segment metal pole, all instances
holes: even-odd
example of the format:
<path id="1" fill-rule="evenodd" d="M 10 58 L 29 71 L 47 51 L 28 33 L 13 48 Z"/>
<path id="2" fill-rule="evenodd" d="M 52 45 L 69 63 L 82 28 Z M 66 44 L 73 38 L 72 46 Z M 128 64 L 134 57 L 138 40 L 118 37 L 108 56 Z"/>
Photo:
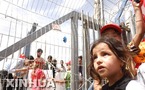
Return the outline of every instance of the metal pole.
<path id="1" fill-rule="evenodd" d="M 134 36 L 135 36 L 136 30 L 135 29 L 135 25 L 133 16 L 131 10 L 130 12 L 130 25 L 131 35 Z"/>
<path id="2" fill-rule="evenodd" d="M 89 30 L 88 32 L 89 28 L 89 25 L 88 18 L 87 16 L 87 20 L 84 21 L 83 18 L 83 13 L 82 15 L 83 29 L 82 34 L 83 32 L 83 77 L 86 78 L 82 81 L 85 83 L 83 87 L 83 90 L 87 90 L 89 86 L 88 81 L 87 83 L 88 76 L 87 71 L 87 67 L 89 63 L 90 57 L 89 50 L 90 52 L 90 43 Z"/>
<path id="3" fill-rule="evenodd" d="M 78 16 L 74 15 L 71 19 L 71 35 L 72 33 L 71 38 L 71 66 L 72 64 L 71 69 L 71 90 L 77 90 L 79 86 L 79 79 L 78 74 L 79 76 L 78 69 Z"/>
<path id="4" fill-rule="evenodd" d="M 94 26 L 97 30 L 98 29 L 97 33 L 96 37 L 97 35 L 97 39 L 100 38 L 100 30 L 99 30 L 102 23 L 101 20 L 105 20 L 103 18 L 105 17 L 100 15 L 103 14 L 101 15 L 105 15 L 103 13 L 103 1 L 99 0 L 95 0 L 94 7 L 94 11 L 95 15 L 94 13 L 94 19 L 98 20 L 97 21 L 96 23 L 94 20 Z M 98 26 L 99 27 L 95 26 L 97 22 Z M 101 4 L 101 5 L 100 6 L 100 4 Z M 102 10 L 101 11 L 101 9 L 102 9 Z"/>
<path id="5" fill-rule="evenodd" d="M 92 18 L 92 26 L 93 30 L 92 28 L 93 32 L 92 34 L 93 36 L 93 43 L 95 40 L 95 29 L 94 18 Z"/>
<path id="6" fill-rule="evenodd" d="M 100 23 L 103 27 L 104 23 L 104 15 L 103 4 L 104 6 L 103 0 L 100 0 L 100 6 L 101 12 L 100 10 L 101 14 L 101 23 Z"/>
<path id="7" fill-rule="evenodd" d="M 127 33 L 127 41 L 129 44 L 130 40 L 131 42 L 132 36 L 134 36 L 136 32 L 135 29 L 135 24 L 133 19 L 134 19 L 131 11 L 129 11 L 130 18 L 129 19 L 129 27 L 130 29 Z"/>
<path id="8" fill-rule="evenodd" d="M 84 29 L 85 25 L 84 27 L 85 24 L 83 10 L 81 13 L 82 28 L 83 29 L 82 32 L 83 38 L 82 36 L 83 43 L 82 41 L 83 45 L 82 49 L 83 53 L 82 63 L 83 67 L 83 73 L 82 71 L 83 75 L 83 84 L 84 82 L 82 89 L 85 90 L 85 67 L 84 69 L 85 65 L 85 60 L 84 56 L 85 58 L 84 50 L 84 46 L 85 48 L 84 43 Z"/>
<path id="9" fill-rule="evenodd" d="M 115 18 L 115 22 L 118 24 L 120 24 L 120 18 L 126 5 L 128 1 L 129 0 L 123 0 L 122 3 L 122 4 L 118 12 L 118 13 Z"/>

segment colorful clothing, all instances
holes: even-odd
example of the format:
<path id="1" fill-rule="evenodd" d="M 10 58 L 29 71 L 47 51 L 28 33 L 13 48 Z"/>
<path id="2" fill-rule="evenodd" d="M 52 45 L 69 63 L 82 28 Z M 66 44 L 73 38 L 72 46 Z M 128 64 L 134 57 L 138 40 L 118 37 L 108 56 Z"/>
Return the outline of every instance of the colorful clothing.
<path id="1" fill-rule="evenodd" d="M 66 89 L 69 89 L 70 88 L 71 80 L 70 82 L 71 78 L 71 72 L 69 71 L 67 71 L 64 78 L 66 82 L 65 85 L 66 85 Z"/>
<path id="2" fill-rule="evenodd" d="M 136 55 L 134 56 L 134 60 L 135 62 L 141 64 L 139 63 L 144 63 L 145 61 L 145 42 L 141 42 L 139 46 L 140 50 L 140 52 Z"/>
<path id="3" fill-rule="evenodd" d="M 40 69 L 43 69 L 45 65 L 45 62 L 43 58 L 36 58 L 35 62 L 38 64 Z"/>
<path id="4" fill-rule="evenodd" d="M 42 69 L 37 68 L 36 70 L 32 71 L 31 75 L 32 83 L 33 81 L 32 90 L 43 90 L 40 86 L 44 85 L 43 84 L 43 82 L 41 82 L 44 78 L 45 80 L 45 75 L 43 71 L 42 70 Z"/>

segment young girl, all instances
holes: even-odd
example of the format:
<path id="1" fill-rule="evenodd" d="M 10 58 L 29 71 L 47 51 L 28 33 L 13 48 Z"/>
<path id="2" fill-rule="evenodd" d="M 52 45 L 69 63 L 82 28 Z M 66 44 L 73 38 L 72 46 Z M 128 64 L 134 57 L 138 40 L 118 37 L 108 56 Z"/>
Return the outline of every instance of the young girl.
<path id="1" fill-rule="evenodd" d="M 94 43 L 91 49 L 91 59 L 90 66 L 93 66 L 94 70 L 92 70 L 92 72 L 96 72 L 101 78 L 104 78 L 108 80 L 108 83 L 103 86 L 102 89 L 103 90 L 126 90 L 126 87 L 130 81 L 132 79 L 133 75 L 131 71 L 132 71 L 129 65 L 130 60 L 132 60 L 132 58 L 127 50 L 123 47 L 122 43 L 113 38 L 102 38 L 95 42 Z"/>
<path id="2" fill-rule="evenodd" d="M 39 68 L 39 64 L 36 62 L 34 62 L 32 74 L 31 72 L 31 78 L 33 83 L 32 88 L 32 90 L 43 90 L 46 88 L 42 87 L 44 88 L 40 87 L 43 86 L 44 83 L 43 82 L 44 78 L 45 80 L 45 75 L 43 71 L 41 71 L 43 70 Z"/>

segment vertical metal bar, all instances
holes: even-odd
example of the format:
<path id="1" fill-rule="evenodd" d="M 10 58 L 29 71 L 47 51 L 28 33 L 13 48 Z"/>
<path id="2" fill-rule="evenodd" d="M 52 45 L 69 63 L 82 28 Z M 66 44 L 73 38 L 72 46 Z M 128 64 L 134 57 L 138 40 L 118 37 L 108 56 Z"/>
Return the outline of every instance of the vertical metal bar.
<path id="1" fill-rule="evenodd" d="M 67 48 L 65 46 L 65 55 L 67 52 Z M 66 59 L 66 55 L 63 56 L 65 56 L 64 59 Z"/>
<path id="2" fill-rule="evenodd" d="M 85 83 L 83 87 L 83 90 L 87 90 L 89 85 L 88 82 L 85 81 L 88 79 L 87 68 L 89 62 L 90 56 L 89 52 L 90 48 L 89 50 L 90 46 L 90 42 L 89 31 L 88 32 L 89 28 L 89 17 L 88 15 L 87 20 L 84 21 L 83 18 L 83 12 L 82 15 L 81 19 L 82 17 L 83 27 L 83 32 L 82 30 L 83 36 L 83 77 L 86 79 L 82 81 Z"/>
<path id="3" fill-rule="evenodd" d="M 41 0 L 38 0 L 35 11 L 36 13 L 37 11 L 38 5 L 40 8 L 39 3 L 40 5 L 39 1 Z"/>
<path id="4" fill-rule="evenodd" d="M 104 11 L 103 8 L 104 10 L 103 6 L 104 4 L 103 1 L 105 0 L 100 0 L 100 4 L 101 12 L 101 23 L 99 24 L 104 25 Z"/>
<path id="5" fill-rule="evenodd" d="M 127 33 L 127 43 L 129 43 L 132 39 L 132 38 L 135 34 L 136 33 L 134 20 L 132 19 L 134 19 L 131 11 L 129 11 L 130 16 L 129 21 L 130 32 L 129 30 Z"/>
<path id="6" fill-rule="evenodd" d="M 21 30 L 20 39 L 22 39 L 22 35 L 23 27 L 23 21 L 21 24 Z M 21 53 L 21 49 L 19 49 L 19 52 L 18 57 L 19 57 Z M 20 48 L 21 44 L 21 42 L 19 45 Z"/>
<path id="7" fill-rule="evenodd" d="M 79 85 L 78 78 L 79 80 L 78 75 L 78 17 L 79 16 L 75 15 L 71 18 L 71 35 L 72 33 L 71 38 L 71 62 L 72 62 L 71 66 L 72 64 L 71 69 L 71 74 L 72 72 L 71 77 L 71 90 L 77 90 Z"/>
<path id="8" fill-rule="evenodd" d="M 96 19 L 98 24 L 101 24 L 101 12 L 100 7 L 101 9 L 100 4 L 100 0 L 95 0 L 94 3 L 94 18 Z"/>
<path id="9" fill-rule="evenodd" d="M 45 37 L 45 42 L 44 53 L 44 58 L 46 58 L 46 54 L 47 46 L 46 39 Z M 46 36 L 46 35 L 45 34 L 45 36 Z"/>
<path id="10" fill-rule="evenodd" d="M 115 22 L 118 24 L 120 24 L 120 18 L 126 5 L 128 1 L 129 0 L 123 0 L 119 10 L 115 18 Z"/>
<path id="11" fill-rule="evenodd" d="M 10 21 L 10 25 L 9 30 L 8 38 L 6 47 L 8 47 L 9 39 L 10 33 L 12 22 L 13 21 Z M 4 59 L 5 57 L 6 59 L 5 58 L 3 64 L 2 68 L 3 70 L 5 62 L 7 61 L 6 55 L 7 51 L 5 53 Z M 3 57 L 2 56 L 2 58 L 3 58 Z"/>
<path id="12" fill-rule="evenodd" d="M 35 50 L 37 50 L 38 49 L 37 44 L 38 42 L 36 40 L 36 49 Z M 35 53 L 36 58 L 37 57 L 37 53 Z M 36 52 L 37 51 L 35 51 L 35 52 Z"/>
<path id="13" fill-rule="evenodd" d="M 83 54 L 82 52 L 83 57 L 82 60 L 83 72 L 82 71 L 83 75 L 83 83 L 84 83 L 82 87 L 83 90 L 85 90 L 85 67 L 84 69 L 85 64 L 85 60 L 84 56 L 85 58 L 84 50 L 84 46 L 85 48 L 84 43 L 84 29 L 85 25 L 84 22 L 85 24 L 84 19 L 83 10 L 81 13 L 82 28 L 82 38 L 83 42 L 82 40 L 83 47 L 82 48 Z"/>
<path id="14" fill-rule="evenodd" d="M 16 40 L 16 38 L 17 26 L 17 19 L 16 21 L 15 29 L 14 40 L 14 44 Z M 14 56 L 14 50 L 15 46 L 13 46 L 12 53 L 13 51 L 12 55 L 12 59 Z"/>
<path id="15" fill-rule="evenodd" d="M 1 34 L 0 46 L 1 47 L 2 42 L 3 34 Z"/>
<path id="16" fill-rule="evenodd" d="M 130 25 L 131 35 L 134 36 L 136 32 L 135 27 L 134 19 L 131 11 L 130 12 Z"/>
<path id="17" fill-rule="evenodd" d="M 84 46 L 85 53 L 84 51 L 85 57 L 84 56 L 85 60 L 85 67 L 84 65 L 85 69 L 85 80 L 87 80 L 89 78 L 87 72 L 87 67 L 90 61 L 90 52 L 89 54 L 90 46 L 90 40 L 89 27 L 89 13 L 87 16 L 86 26 L 87 25 L 85 29 L 84 28 L 85 32 L 84 30 L 85 34 L 84 32 L 85 36 L 84 34 L 85 38 L 84 36 L 84 42 L 85 46 L 84 44 L 85 48 Z M 85 83 L 85 90 L 87 90 L 89 86 L 89 83 L 85 81 L 86 85 Z"/>
<path id="18" fill-rule="evenodd" d="M 42 1 L 42 5 L 40 7 L 39 13 L 42 13 L 40 12 L 44 4 L 44 0 Z"/>
<path id="19" fill-rule="evenodd" d="M 44 27 L 45 30 L 44 31 L 45 35 L 44 33 L 45 37 L 45 52 L 44 56 L 47 61 L 47 55 L 48 51 L 47 53 L 48 45 L 47 47 L 48 43 L 46 39 L 47 39 L 46 27 Z M 44 0 L 43 0 L 43 4 L 44 2 Z"/>
<path id="20" fill-rule="evenodd" d="M 94 18 L 92 18 L 92 26 L 93 34 L 92 32 L 93 37 L 93 41 L 95 41 L 95 29 Z"/>

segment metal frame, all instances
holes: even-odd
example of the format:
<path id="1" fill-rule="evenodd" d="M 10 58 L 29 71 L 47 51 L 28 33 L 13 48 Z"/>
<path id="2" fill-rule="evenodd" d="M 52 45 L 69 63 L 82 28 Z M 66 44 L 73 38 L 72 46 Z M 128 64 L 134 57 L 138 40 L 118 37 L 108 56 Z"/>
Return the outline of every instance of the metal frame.
<path id="1" fill-rule="evenodd" d="M 73 17 L 78 17 L 78 20 L 81 20 L 81 14 L 77 12 L 73 11 L 68 14 L 56 20 L 40 29 L 36 31 L 24 38 L 8 47 L 0 52 L 0 61 L 12 54 L 14 52 L 15 52 L 20 49 L 29 44 L 35 40 L 49 31 L 52 30 L 52 24 L 59 24 L 57 25 L 61 24 L 66 21 L 72 18 Z M 93 29 L 92 19 L 93 18 L 89 17 L 88 21 L 90 24 L 89 23 L 89 28 Z M 99 26 L 96 24 L 96 20 L 94 20 L 95 26 Z M 84 17 L 85 21 L 87 18 L 87 17 L 85 14 Z M 96 28 L 95 29 L 96 31 Z"/>
<path id="2" fill-rule="evenodd" d="M 97 25 L 97 21 L 95 19 L 83 14 L 73 11 L 68 14 L 56 20 L 40 29 L 30 34 L 24 38 L 10 46 L 0 52 L 0 61 L 4 59 L 18 50 L 28 45 L 38 38 L 46 33 L 51 30 L 52 30 L 52 24 L 57 24 L 59 25 L 70 19 L 71 19 L 71 34 L 72 32 L 71 39 L 71 56 L 72 66 L 71 73 L 72 71 L 71 84 L 71 89 L 73 90 L 77 90 L 79 87 L 79 78 L 78 67 L 75 66 L 78 66 L 78 20 L 82 20 L 82 22 L 86 22 L 83 26 L 84 30 L 83 39 L 84 37 L 83 46 L 83 53 L 84 57 L 83 59 L 85 63 L 86 64 L 83 64 L 87 66 L 89 57 L 89 50 L 90 46 L 89 39 L 89 31 L 88 33 L 89 28 L 95 30 L 97 30 L 97 27 L 99 27 L 99 25 Z M 85 78 L 86 80 L 88 76 L 86 70 L 85 71 Z M 86 88 L 89 86 L 85 84 L 85 88 Z M 86 67 L 83 68 L 86 69 Z"/>

